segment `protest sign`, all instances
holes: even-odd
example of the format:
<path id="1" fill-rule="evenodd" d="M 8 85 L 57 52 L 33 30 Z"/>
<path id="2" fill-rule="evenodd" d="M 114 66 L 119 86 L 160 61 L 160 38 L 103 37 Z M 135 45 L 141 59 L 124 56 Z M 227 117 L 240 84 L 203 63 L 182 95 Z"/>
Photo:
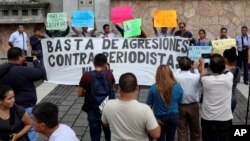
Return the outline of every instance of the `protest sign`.
<path id="1" fill-rule="evenodd" d="M 72 27 L 93 27 L 94 25 L 94 15 L 93 11 L 87 10 L 85 11 L 75 11 L 73 12 Z"/>
<path id="2" fill-rule="evenodd" d="M 47 20 L 46 29 L 49 30 L 63 30 L 67 29 L 67 14 L 65 13 L 48 13 L 47 16 Z"/>
<path id="3" fill-rule="evenodd" d="M 155 74 L 157 67 L 161 64 L 167 64 L 172 70 L 176 70 L 178 65 L 177 57 L 182 56 L 187 56 L 189 43 L 188 39 L 179 37 L 154 38 L 140 39 L 134 39 L 114 38 L 110 39 L 106 38 L 75 38 L 70 37 L 66 38 L 48 38 L 42 40 L 43 54 L 44 64 L 46 69 L 48 81 L 54 83 L 63 84 L 78 85 L 83 71 L 87 71 L 94 70 L 93 63 L 94 56 L 99 53 L 104 53 L 108 57 L 108 61 L 110 65 L 117 83 L 121 74 L 128 72 L 131 72 L 135 74 L 138 80 L 138 84 L 143 85 L 152 85 L 155 81 Z"/>
<path id="4" fill-rule="evenodd" d="M 217 53 L 221 55 L 223 55 L 224 50 L 229 49 L 232 47 L 236 47 L 236 40 L 234 39 L 225 39 L 221 40 L 213 40 L 212 43 L 213 49 L 213 53 Z"/>
<path id="5" fill-rule="evenodd" d="M 156 10 L 154 13 L 154 27 L 176 27 L 177 25 L 177 14 L 175 10 Z"/>
<path id="6" fill-rule="evenodd" d="M 124 31 L 124 36 L 125 38 L 137 36 L 141 35 L 141 26 L 142 22 L 141 24 L 141 19 L 136 19 L 132 20 L 126 21 L 123 23 Z"/>
<path id="7" fill-rule="evenodd" d="M 130 6 L 123 6 L 119 7 L 113 7 L 111 12 L 112 16 L 112 22 L 115 24 L 121 23 L 125 21 L 133 19 L 132 18 L 132 7 Z"/>
<path id="8" fill-rule="evenodd" d="M 212 46 L 189 46 L 188 53 L 188 57 L 193 61 L 194 61 L 198 62 L 199 58 L 203 57 L 202 56 L 202 54 L 211 54 L 212 52 Z M 205 60 L 206 63 L 209 63 L 209 59 L 207 57 Z"/>

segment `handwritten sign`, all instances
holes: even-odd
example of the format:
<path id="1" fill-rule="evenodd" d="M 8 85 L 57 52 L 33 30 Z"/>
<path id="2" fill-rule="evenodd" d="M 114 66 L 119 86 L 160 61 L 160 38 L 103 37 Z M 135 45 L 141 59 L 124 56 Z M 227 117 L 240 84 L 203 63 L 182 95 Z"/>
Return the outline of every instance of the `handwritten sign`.
<path id="1" fill-rule="evenodd" d="M 75 11 L 73 12 L 72 27 L 93 27 L 94 25 L 94 12 L 89 10 L 85 10 L 87 11 Z"/>
<path id="2" fill-rule="evenodd" d="M 121 23 L 125 21 L 133 19 L 132 18 L 132 7 L 130 6 L 124 6 L 120 7 L 113 7 L 111 12 L 112 14 L 112 21 L 114 24 Z"/>
<path id="3" fill-rule="evenodd" d="M 132 20 L 126 21 L 123 23 L 124 29 L 124 37 L 126 38 L 136 36 L 141 35 L 141 28 L 142 22 L 141 24 L 141 19 L 136 19 Z"/>
<path id="4" fill-rule="evenodd" d="M 223 55 L 223 53 L 226 49 L 230 49 L 232 47 L 236 47 L 236 40 L 234 39 L 225 39 L 221 40 L 213 40 L 212 43 L 213 49 L 213 53 L 217 53 Z"/>
<path id="5" fill-rule="evenodd" d="M 176 27 L 177 25 L 177 12 L 174 10 L 156 10 L 154 14 L 154 26 L 157 27 Z"/>
<path id="6" fill-rule="evenodd" d="M 202 56 L 202 54 L 211 54 L 212 52 L 212 46 L 189 46 L 188 51 L 188 57 L 193 61 L 194 61 L 198 62 L 199 58 L 203 57 Z M 208 63 L 209 63 L 209 59 L 205 59 L 205 62 Z"/>
<path id="7" fill-rule="evenodd" d="M 48 13 L 47 16 L 47 22 L 46 29 L 49 30 L 66 30 L 67 28 L 67 14 L 65 13 Z"/>

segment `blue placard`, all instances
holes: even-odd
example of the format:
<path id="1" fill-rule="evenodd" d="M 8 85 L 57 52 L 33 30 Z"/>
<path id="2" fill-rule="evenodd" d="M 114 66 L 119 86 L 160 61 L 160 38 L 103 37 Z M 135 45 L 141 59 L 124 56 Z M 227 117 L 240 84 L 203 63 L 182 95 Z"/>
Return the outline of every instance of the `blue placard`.
<path id="1" fill-rule="evenodd" d="M 89 10 L 87 11 L 75 11 L 73 12 L 72 27 L 94 27 L 94 12 Z"/>
<path id="2" fill-rule="evenodd" d="M 203 57 L 202 56 L 202 54 L 211 54 L 212 52 L 212 46 L 189 46 L 188 53 L 188 57 L 193 61 L 194 61 L 198 62 L 199 58 Z M 209 59 L 205 59 L 205 63 L 209 63 Z"/>

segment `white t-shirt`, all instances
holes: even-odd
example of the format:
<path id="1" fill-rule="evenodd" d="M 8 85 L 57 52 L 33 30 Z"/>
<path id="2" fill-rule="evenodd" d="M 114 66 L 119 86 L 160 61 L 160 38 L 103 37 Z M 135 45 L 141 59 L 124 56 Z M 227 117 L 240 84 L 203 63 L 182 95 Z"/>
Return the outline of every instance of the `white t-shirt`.
<path id="1" fill-rule="evenodd" d="M 141 103 L 140 103 L 136 100 L 127 101 L 123 101 L 119 99 L 115 99 L 117 100 L 109 100 L 105 106 L 103 111 L 102 118 L 102 122 L 104 123 L 108 123 L 110 127 L 112 133 L 111 134 L 111 140 L 114 141 L 128 140 L 135 141 L 148 141 L 148 131 L 151 130 L 155 129 L 158 125 L 158 124 L 152 111 L 148 105 Z"/>
<path id="2" fill-rule="evenodd" d="M 114 38 L 115 36 L 116 35 L 112 32 L 107 33 L 109 34 L 103 33 L 102 33 L 98 36 L 101 38 Z"/>
<path id="3" fill-rule="evenodd" d="M 231 109 L 232 86 L 233 86 L 233 73 L 229 72 L 225 74 L 215 75 L 203 76 L 202 75 L 201 80 L 203 87 L 203 102 L 201 106 L 201 117 L 206 120 L 227 121 L 233 118 L 232 112 Z"/>
<path id="4" fill-rule="evenodd" d="M 188 104 L 196 102 L 199 102 L 200 98 L 200 75 L 196 68 L 195 71 L 195 73 L 191 73 L 190 71 L 184 71 L 178 70 L 174 73 L 175 79 L 176 77 L 177 82 L 179 82 L 182 88 L 184 93 L 183 95 L 182 104 Z"/>
<path id="5" fill-rule="evenodd" d="M 76 136 L 75 132 L 68 126 L 63 124 L 59 124 L 59 127 L 53 132 L 51 136 L 50 136 L 48 141 L 79 141 L 79 140 Z"/>
<path id="6" fill-rule="evenodd" d="M 159 37 L 166 37 L 173 36 L 173 32 L 172 34 L 171 31 L 167 31 L 167 33 L 163 33 L 158 31 L 157 32 L 156 36 Z"/>

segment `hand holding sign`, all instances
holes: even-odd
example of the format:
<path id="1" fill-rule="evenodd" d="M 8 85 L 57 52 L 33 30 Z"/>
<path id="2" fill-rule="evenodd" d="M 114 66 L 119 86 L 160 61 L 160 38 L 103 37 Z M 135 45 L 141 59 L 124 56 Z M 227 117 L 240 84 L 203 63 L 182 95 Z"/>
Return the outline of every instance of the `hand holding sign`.
<path id="1" fill-rule="evenodd" d="M 133 19 L 132 18 L 132 7 L 130 6 L 124 6 L 120 7 L 113 7 L 111 12 L 112 14 L 112 22 L 115 24 L 121 23 L 125 21 Z"/>
<path id="2" fill-rule="evenodd" d="M 87 10 L 89 11 L 74 11 L 72 19 L 72 27 L 94 27 L 94 15 L 93 11 Z"/>
<path id="3" fill-rule="evenodd" d="M 157 10 L 156 12 L 155 10 L 154 17 L 154 26 L 157 27 L 176 27 L 177 25 L 177 14 L 175 10 Z"/>
<path id="4" fill-rule="evenodd" d="M 65 13 L 49 13 L 47 14 L 47 18 L 46 29 L 49 30 L 66 30 L 67 28 L 67 14 Z"/>
<path id="5" fill-rule="evenodd" d="M 141 19 L 133 19 L 135 20 L 130 20 L 123 23 L 124 27 L 124 37 L 126 38 L 136 36 L 141 35 L 141 24 L 142 26 L 141 21 Z"/>

